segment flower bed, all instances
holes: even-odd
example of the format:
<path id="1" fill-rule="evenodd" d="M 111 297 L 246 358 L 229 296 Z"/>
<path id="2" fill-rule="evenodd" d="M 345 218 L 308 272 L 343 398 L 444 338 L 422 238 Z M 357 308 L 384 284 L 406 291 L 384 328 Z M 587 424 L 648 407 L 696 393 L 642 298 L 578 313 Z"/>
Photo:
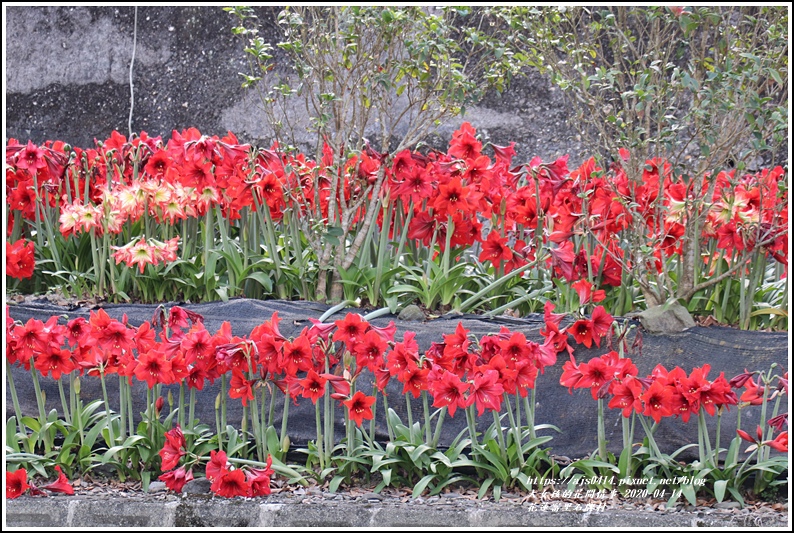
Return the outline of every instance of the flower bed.
<path id="1" fill-rule="evenodd" d="M 777 473 L 787 471 L 787 459 L 770 452 L 788 448 L 779 409 L 788 376 L 773 371 L 740 375 L 728 382 L 722 374 L 709 376 L 708 365 L 690 370 L 656 368 L 648 375 L 639 373 L 629 357 L 628 327 L 607 319 L 608 330 L 595 338 L 608 354 L 585 361 L 565 356 L 578 345 L 574 333 L 581 325 L 560 326 L 562 318 L 548 306 L 542 330 L 547 341 L 540 345 L 505 327 L 497 333 L 473 336 L 461 325 L 420 351 L 410 330 L 397 338 L 394 324 L 376 327 L 354 313 L 333 322 L 317 322 L 288 338 L 280 334 L 278 315 L 256 326 L 246 337 L 233 337 L 228 322 L 210 334 L 199 315 L 176 306 L 135 328 L 100 311 L 64 324 L 31 320 L 7 330 L 12 356 L 21 364 L 28 363 L 35 384 L 37 372 L 57 379 L 63 402 L 62 412 L 15 418 L 18 450 L 7 457 L 13 463 L 44 472 L 58 463 L 71 475 L 93 470 L 100 462 L 112 466 L 122 476 L 149 480 L 159 473 L 172 489 L 178 489 L 195 474 L 211 477 L 218 495 L 262 495 L 269 468 L 292 483 L 325 482 L 331 490 L 366 475 L 380 480 L 380 486 L 408 486 L 416 495 L 437 493 L 457 483 L 469 482 L 498 498 L 502 490 L 540 490 L 544 479 L 565 480 L 602 490 L 665 492 L 669 501 L 706 496 L 741 499 L 746 482 L 757 472 L 755 493 L 778 484 Z M 549 452 L 549 426 L 535 420 L 535 405 L 549 400 L 533 397 L 544 370 L 557 366 L 558 349 L 565 359 L 558 388 L 590 388 L 592 415 L 611 408 L 625 415 L 623 453 L 606 450 L 603 423 L 599 424 L 592 457 L 559 466 Z M 673 416 L 698 426 L 695 460 L 684 466 L 671 458 L 682 450 L 659 449 L 653 429 Z M 284 464 L 289 444 L 288 410 L 294 402 L 315 405 L 316 435 L 303 450 L 306 464 Z M 740 428 L 727 449 L 720 447 L 720 431 L 707 431 L 706 417 L 721 419 L 724 409 L 739 401 L 741 410 L 760 411 L 761 435 Z M 221 382 L 214 431 L 194 419 L 195 392 L 209 379 Z M 82 374 L 98 374 L 102 382 L 118 380 L 121 390 L 118 404 L 106 396 L 84 406 L 79 396 Z M 136 381 L 146 384 L 147 404 L 139 424 L 132 416 L 131 384 Z M 465 417 L 465 431 L 446 447 L 438 446 L 442 424 Z M 234 428 L 224 421 L 227 400 L 243 406 L 244 420 Z M 422 402 L 415 420 L 400 419 L 392 403 Z M 267 405 L 278 396 L 283 412 L 280 429 Z M 375 432 L 376 418 L 385 421 L 389 438 L 385 443 Z M 168 415 L 161 391 L 175 383 L 179 392 L 169 399 Z M 344 414 L 343 433 L 333 431 L 334 411 Z M 388 380 L 397 381 L 397 396 L 384 394 Z M 741 439 L 753 441 L 750 450 L 740 450 Z M 621 479 L 637 479 L 645 482 L 619 484 Z"/>
<path id="2" fill-rule="evenodd" d="M 678 298 L 695 314 L 713 314 L 717 320 L 747 327 L 786 327 L 783 297 L 787 289 L 787 177 L 781 166 L 751 174 L 726 171 L 694 179 L 660 159 L 646 161 L 641 181 L 629 180 L 621 165 L 632 157 L 625 151 L 605 169 L 592 158 L 570 172 L 566 156 L 547 164 L 538 159 L 514 167 L 512 147 L 490 146 L 494 157 L 488 156 L 473 127 L 466 123 L 455 133 L 446 153 L 404 150 L 393 157 L 367 148 L 355 154 L 335 154 L 326 146 L 320 161 L 275 145 L 266 150 L 239 143 L 233 133 L 221 138 L 190 129 L 173 133 L 168 143 L 143 133 L 128 139 L 116 132 L 93 148 L 71 147 L 58 140 L 39 146 L 8 140 L 6 186 L 9 202 L 7 269 L 14 289 L 40 291 L 56 288 L 70 296 L 146 302 L 216 300 L 235 296 L 351 302 L 394 310 L 416 301 L 431 311 L 540 312 L 546 299 L 568 313 L 599 304 L 616 316 Z M 690 222 L 698 228 L 696 236 L 683 231 Z"/>

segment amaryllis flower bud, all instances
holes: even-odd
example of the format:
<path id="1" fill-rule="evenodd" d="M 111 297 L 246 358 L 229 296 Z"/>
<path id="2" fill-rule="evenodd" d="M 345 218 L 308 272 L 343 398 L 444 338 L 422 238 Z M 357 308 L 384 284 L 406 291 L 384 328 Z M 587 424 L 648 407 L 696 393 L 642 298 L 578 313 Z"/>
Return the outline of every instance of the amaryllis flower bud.
<path id="1" fill-rule="evenodd" d="M 782 391 L 783 391 L 788 394 L 788 373 L 786 372 L 783 377 L 779 377 L 778 379 L 778 383 L 777 390 Z"/>
<path id="2" fill-rule="evenodd" d="M 161 412 L 164 405 L 164 399 L 162 396 L 158 397 L 155 403 L 155 408 L 158 415 Z"/>
<path id="3" fill-rule="evenodd" d="M 185 313 L 186 313 L 188 318 L 193 324 L 198 323 L 203 323 L 204 319 L 203 315 L 200 314 L 190 310 L 184 309 Z"/>
<path id="4" fill-rule="evenodd" d="M 784 426 L 788 425 L 787 419 L 788 417 L 788 412 L 783 414 L 779 415 L 772 418 L 768 421 L 768 424 L 773 427 L 779 431 L 782 431 Z"/>
<path id="5" fill-rule="evenodd" d="M 739 388 L 743 387 L 746 382 L 756 373 L 754 372 L 750 372 L 745 369 L 745 371 L 729 380 L 729 383 L 732 388 Z"/>
<path id="6" fill-rule="evenodd" d="M 740 437 L 742 439 L 748 442 L 755 443 L 756 443 L 756 440 L 746 432 L 740 429 L 737 429 L 737 433 Z"/>
<path id="7" fill-rule="evenodd" d="M 162 327 L 167 323 L 166 316 L 165 307 L 161 304 L 155 310 L 151 321 L 153 328 Z"/>

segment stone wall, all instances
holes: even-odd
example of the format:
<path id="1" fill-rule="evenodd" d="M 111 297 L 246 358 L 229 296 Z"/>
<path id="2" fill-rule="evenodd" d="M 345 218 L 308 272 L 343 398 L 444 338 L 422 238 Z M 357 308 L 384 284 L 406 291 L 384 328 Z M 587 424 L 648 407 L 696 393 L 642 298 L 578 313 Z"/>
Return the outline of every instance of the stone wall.
<path id="1" fill-rule="evenodd" d="M 13 7 L 6 7 L 6 137 L 36 143 L 59 139 L 80 147 L 92 146 L 95 139 L 106 139 L 114 129 L 127 135 L 130 110 L 130 64 L 133 48 L 135 9 L 131 7 Z M 242 88 L 240 72 L 248 71 L 241 40 L 230 33 L 236 20 L 218 7 L 138 7 L 137 32 L 133 72 L 134 102 L 131 130 L 169 138 L 172 130 L 195 126 L 203 133 L 222 135 L 231 130 L 243 141 L 266 145 L 271 141 L 264 115 L 253 92 Z M 441 126 L 428 143 L 444 150 L 451 134 L 464 119 L 472 123 L 484 139 L 501 145 L 516 141 L 517 162 L 525 162 L 537 154 L 547 161 L 569 152 L 572 164 L 582 160 L 580 133 L 566 124 L 568 113 L 561 94 L 546 78 L 536 74 L 517 80 L 506 93 L 489 97 L 481 105 L 468 109 L 465 116 Z M 273 17 L 276 8 L 260 8 L 260 18 Z"/>

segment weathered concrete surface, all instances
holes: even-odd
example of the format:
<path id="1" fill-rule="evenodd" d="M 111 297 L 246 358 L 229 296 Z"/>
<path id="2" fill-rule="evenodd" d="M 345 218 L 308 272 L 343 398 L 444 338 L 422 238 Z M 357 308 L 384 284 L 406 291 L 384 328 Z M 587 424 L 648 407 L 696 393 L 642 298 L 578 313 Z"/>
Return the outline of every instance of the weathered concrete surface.
<path id="1" fill-rule="evenodd" d="M 129 69 L 133 46 L 134 7 L 34 7 L 12 6 L 6 8 L 7 95 L 7 136 L 36 143 L 59 139 L 80 147 L 93 146 L 94 139 L 106 139 L 114 129 L 127 134 L 130 109 Z M 169 138 L 172 131 L 194 126 L 204 133 L 222 135 L 231 130 L 244 141 L 270 145 L 272 138 L 256 93 L 242 89 L 239 73 L 248 71 L 241 41 L 230 33 L 235 19 L 217 6 L 189 7 L 163 7 L 139 6 L 133 81 L 135 92 L 132 129 Z M 464 119 L 472 123 L 484 140 L 503 145 L 515 140 L 519 163 L 537 155 L 548 161 L 570 152 L 572 164 L 582 160 L 580 132 L 566 124 L 569 113 L 559 90 L 553 88 L 547 78 L 535 74 L 519 80 L 504 94 L 489 96 L 484 104 L 470 108 L 465 116 L 441 125 L 427 143 L 444 150 L 452 133 Z M 279 40 L 272 24 L 264 24 L 260 35 L 274 43 Z M 272 20 L 277 8 L 257 7 L 261 21 Z M 305 136 L 297 140 L 306 143 L 309 138 Z"/>
<path id="2" fill-rule="evenodd" d="M 649 528 L 690 527 L 745 527 L 786 528 L 790 523 L 790 517 L 781 513 L 699 509 L 695 511 L 647 511 L 610 509 L 592 512 L 532 510 L 532 506 L 514 503 L 470 502 L 466 505 L 452 502 L 431 503 L 345 502 L 325 501 L 321 503 L 270 503 L 269 498 L 228 500 L 201 496 L 181 497 L 170 495 L 156 500 L 151 497 L 96 499 L 77 497 L 36 498 L 25 496 L 7 502 L 4 528 L 55 527 L 301 527 L 471 527 L 482 528 L 505 527 L 645 527 Z"/>

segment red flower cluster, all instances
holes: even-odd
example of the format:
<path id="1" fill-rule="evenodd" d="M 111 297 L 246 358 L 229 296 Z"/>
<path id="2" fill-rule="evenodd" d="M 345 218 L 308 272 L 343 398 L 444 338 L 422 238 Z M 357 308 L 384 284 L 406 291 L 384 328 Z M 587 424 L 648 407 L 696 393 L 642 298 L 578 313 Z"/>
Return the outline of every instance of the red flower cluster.
<path id="1" fill-rule="evenodd" d="M 712 417 L 717 409 L 737 404 L 739 400 L 722 373 L 713 380 L 706 379 L 711 365 L 696 368 L 688 375 L 679 366 L 668 372 L 661 364 L 656 366 L 649 377 L 638 378 L 637 368 L 629 358 L 620 358 L 618 353 L 614 351 L 584 363 L 576 363 L 573 357 L 564 365 L 560 383 L 571 391 L 575 388 L 589 388 L 594 399 L 612 396 L 608 404 L 610 408 L 622 409 L 623 416 L 628 417 L 634 412 L 651 418 L 658 423 L 665 417 L 676 416 L 687 422 L 702 409 Z"/>
<path id="2" fill-rule="evenodd" d="M 6 260 L 6 275 L 18 279 L 29 278 L 33 276 L 35 265 L 35 259 L 34 254 L 35 250 L 33 242 L 20 239 L 13 243 L 7 243 Z"/>
<path id="3" fill-rule="evenodd" d="M 255 468 L 247 465 L 242 468 L 236 468 L 231 465 L 224 451 L 216 452 L 212 450 L 210 460 L 206 466 L 206 478 L 212 482 L 211 489 L 214 494 L 228 498 L 239 496 L 246 497 L 255 497 L 271 494 L 270 479 L 274 472 L 271 467 L 273 458 L 268 454 L 265 469 Z"/>
<path id="4" fill-rule="evenodd" d="M 707 179 L 700 190 L 694 190 L 694 181 L 675 175 L 667 162 L 657 159 L 647 161 L 641 182 L 630 181 L 619 162 L 605 171 L 591 159 L 569 172 L 567 155 L 547 164 L 535 157 L 528 165 L 511 168 L 514 147 L 493 146 L 494 160 L 486 155 L 473 127 L 466 122 L 453 135 L 447 152 L 399 152 L 384 171 L 388 177 L 379 193 L 402 200 L 396 204 L 403 220 L 410 216 L 408 237 L 429 245 L 433 242 L 445 249 L 448 238 L 451 247 L 481 246 L 480 259 L 507 273 L 534 259 L 536 238 L 552 248 L 549 266 L 556 276 L 574 283 L 592 271 L 602 286 L 620 286 L 626 257 L 620 244 L 623 230 L 636 227 L 633 217 L 641 216 L 653 249 L 648 267 L 662 269 L 663 260 L 681 250 L 686 210 L 692 199 L 705 199 L 710 206 L 702 230 L 703 250 L 710 239 L 729 254 L 752 248 L 759 238 L 767 242 L 766 251 L 778 261 L 788 263 L 785 233 L 777 235 L 775 228 L 787 226 L 788 213 L 785 171 L 780 167 L 750 175 L 735 175 L 735 171 L 718 173 L 710 199 Z M 35 220 L 36 202 L 60 208 L 60 231 L 65 237 L 83 232 L 118 233 L 145 213 L 159 223 L 173 225 L 184 219 L 201 217 L 217 206 L 228 220 L 238 219 L 244 206 L 256 212 L 267 206 L 271 219 L 279 222 L 288 208 L 301 215 L 312 209 L 327 217 L 329 203 L 352 205 L 370 193 L 385 158 L 368 147 L 340 164 L 327 145 L 319 162 L 300 154 L 284 153 L 276 146 L 254 152 L 231 133 L 219 139 L 192 128 L 173 133 L 167 144 L 144 133 L 130 139 L 116 132 L 92 149 L 71 148 L 76 156 L 71 161 L 63 142 L 23 145 L 9 138 L 6 153 L 6 184 L 13 226 L 15 213 L 27 220 Z M 155 262 L 153 244 L 138 237 L 117 252 L 116 259 L 132 266 Z M 571 237 L 581 233 L 586 226 L 602 243 L 590 254 L 576 247 Z M 601 288 L 576 287 L 583 301 L 599 302 Z M 381 211 L 377 224 L 389 226 Z M 490 230 L 483 232 L 485 221 L 490 219 Z M 359 209 L 352 222 L 364 215 Z"/>

